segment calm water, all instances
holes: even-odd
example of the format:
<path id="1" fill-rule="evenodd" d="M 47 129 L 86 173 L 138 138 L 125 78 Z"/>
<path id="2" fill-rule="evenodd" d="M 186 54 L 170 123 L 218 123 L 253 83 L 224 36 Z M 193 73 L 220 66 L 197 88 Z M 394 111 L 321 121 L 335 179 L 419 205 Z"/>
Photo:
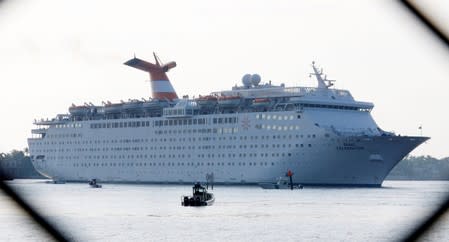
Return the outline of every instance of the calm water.
<path id="1" fill-rule="evenodd" d="M 256 186 L 236 187 L 216 186 L 214 190 L 216 201 L 213 206 L 197 208 L 180 206 L 180 196 L 191 194 L 191 185 L 144 185 L 104 184 L 103 189 L 92 189 L 86 184 L 47 184 L 39 180 L 17 180 L 9 183 L 46 216 L 56 223 L 75 240 L 80 241 L 269 241 L 393 241 L 400 238 L 439 204 L 449 190 L 449 182 L 431 181 L 385 181 L 383 188 L 305 188 L 301 190 L 264 190 Z M 16 209 L 8 198 L 0 193 L 0 241 L 43 241 L 48 240 L 36 225 L 20 211 Z M 433 241 L 449 240 L 449 218 L 445 218 L 426 239 Z"/>

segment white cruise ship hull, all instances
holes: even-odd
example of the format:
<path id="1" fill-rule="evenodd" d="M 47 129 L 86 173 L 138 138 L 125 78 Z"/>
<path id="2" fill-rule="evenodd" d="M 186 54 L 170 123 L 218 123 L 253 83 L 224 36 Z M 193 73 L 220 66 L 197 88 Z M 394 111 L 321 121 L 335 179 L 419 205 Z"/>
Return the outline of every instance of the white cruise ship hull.
<path id="1" fill-rule="evenodd" d="M 293 181 L 304 185 L 349 186 L 380 186 L 390 171 L 403 157 L 428 138 L 424 137 L 393 136 L 373 134 L 342 133 L 321 121 L 315 110 L 301 112 L 295 111 L 204 115 L 193 118 L 205 119 L 205 123 L 201 125 L 189 124 L 181 119 L 181 125 L 157 126 L 167 118 L 147 118 L 79 121 L 49 128 L 43 138 L 32 138 L 28 140 L 33 165 L 41 174 L 54 180 L 84 182 L 95 178 L 102 182 L 163 183 L 181 183 L 206 182 L 206 177 L 212 174 L 214 184 L 254 184 L 266 182 L 275 182 L 278 177 L 290 170 L 294 173 Z M 365 125 L 377 127 L 367 111 L 362 118 L 356 112 L 357 120 L 366 119 Z M 213 118 L 221 119 L 227 123 L 215 123 Z M 343 111 L 350 117 L 353 111 Z M 129 123 L 128 127 L 123 127 L 124 122 Z"/>

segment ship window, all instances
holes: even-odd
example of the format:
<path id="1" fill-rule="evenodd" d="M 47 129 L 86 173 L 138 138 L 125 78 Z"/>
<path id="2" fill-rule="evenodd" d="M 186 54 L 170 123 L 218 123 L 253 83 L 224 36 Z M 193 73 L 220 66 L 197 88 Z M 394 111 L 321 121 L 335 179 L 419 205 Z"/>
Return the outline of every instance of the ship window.
<path id="1" fill-rule="evenodd" d="M 312 147 L 312 145 L 310 144 L 308 144 L 308 147 Z"/>

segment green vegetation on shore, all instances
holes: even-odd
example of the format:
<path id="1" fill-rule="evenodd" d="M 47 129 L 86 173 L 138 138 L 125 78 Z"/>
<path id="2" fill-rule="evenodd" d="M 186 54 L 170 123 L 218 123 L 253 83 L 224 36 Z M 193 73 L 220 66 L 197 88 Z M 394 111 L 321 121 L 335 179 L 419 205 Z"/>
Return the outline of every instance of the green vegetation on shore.
<path id="1" fill-rule="evenodd" d="M 395 166 L 386 179 L 395 180 L 449 180 L 449 157 L 439 159 L 429 156 L 407 156 L 400 162 Z"/>
<path id="2" fill-rule="evenodd" d="M 4 179 L 26 178 L 30 178 L 34 179 L 39 178 L 45 178 L 39 174 L 34 168 L 31 163 L 30 157 L 29 157 L 27 147 L 23 151 L 13 150 L 8 153 L 0 153 L 0 170 Z"/>

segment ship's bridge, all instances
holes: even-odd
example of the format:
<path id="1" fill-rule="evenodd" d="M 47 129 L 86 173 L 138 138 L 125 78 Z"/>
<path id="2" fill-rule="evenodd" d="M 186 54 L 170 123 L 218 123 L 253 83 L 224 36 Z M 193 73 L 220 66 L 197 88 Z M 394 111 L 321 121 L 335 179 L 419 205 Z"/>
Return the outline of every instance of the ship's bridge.
<path id="1" fill-rule="evenodd" d="M 234 87 L 233 90 L 223 91 L 217 92 L 213 92 L 212 95 L 221 96 L 239 96 L 245 98 L 263 98 L 286 97 L 299 97 L 319 99 L 326 99 L 328 98 L 336 100 L 351 101 L 355 101 L 349 91 L 345 90 L 337 89 L 320 88 L 312 87 L 284 87 L 283 85 L 279 86 L 273 86 L 269 86 L 242 88 Z"/>
<path id="2" fill-rule="evenodd" d="M 348 90 L 330 88 L 334 85 L 335 80 L 328 80 L 322 69 L 318 70 L 317 66 L 312 62 L 313 73 L 310 73 L 310 77 L 315 76 L 318 83 L 317 87 L 287 87 L 283 84 L 279 85 L 272 85 L 271 81 L 260 85 L 260 75 L 256 74 L 245 74 L 242 79 L 243 86 L 234 86 L 232 90 L 216 92 L 211 93 L 213 96 L 222 97 L 232 97 L 253 100 L 253 104 L 258 104 L 264 102 L 268 103 L 273 101 L 279 108 L 279 105 L 299 104 L 304 107 L 318 107 L 342 109 L 349 109 L 369 111 L 374 107 L 373 103 L 356 101 Z"/>

